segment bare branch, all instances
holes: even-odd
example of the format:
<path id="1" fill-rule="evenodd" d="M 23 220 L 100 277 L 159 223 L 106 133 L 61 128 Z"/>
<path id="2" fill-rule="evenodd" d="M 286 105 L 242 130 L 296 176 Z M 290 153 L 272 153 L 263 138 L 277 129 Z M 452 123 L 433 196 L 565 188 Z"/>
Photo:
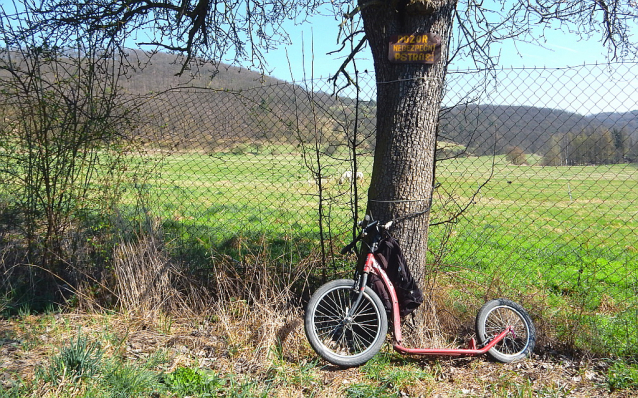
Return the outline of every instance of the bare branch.
<path id="1" fill-rule="evenodd" d="M 135 41 L 137 46 L 151 46 L 185 55 L 185 63 L 197 58 L 215 62 L 249 61 L 252 66 L 265 70 L 265 51 L 287 41 L 289 36 L 282 28 L 283 22 L 301 15 L 310 15 L 317 11 L 318 7 L 328 2 L 324 0 L 308 1 L 299 0 L 92 0 L 40 0 L 28 6 L 33 14 L 39 17 L 37 28 L 42 31 L 59 31 L 81 26 L 85 31 L 107 34 L 122 45 L 131 45 L 133 36 L 147 37 Z M 186 69 L 184 64 L 180 73 Z"/>

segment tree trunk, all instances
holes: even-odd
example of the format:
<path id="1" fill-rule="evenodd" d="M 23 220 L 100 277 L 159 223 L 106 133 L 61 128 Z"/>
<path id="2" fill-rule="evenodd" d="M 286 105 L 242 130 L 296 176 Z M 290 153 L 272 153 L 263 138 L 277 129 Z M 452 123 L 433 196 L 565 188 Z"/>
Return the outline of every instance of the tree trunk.
<path id="1" fill-rule="evenodd" d="M 428 238 L 429 215 L 434 179 L 434 166 L 437 126 L 447 62 L 447 44 L 456 0 L 408 0 L 367 2 L 360 0 L 361 11 L 365 32 L 372 51 L 377 81 L 377 133 L 374 163 L 367 211 L 376 219 L 383 221 L 399 219 L 391 231 L 402 246 L 407 263 L 420 286 L 425 288 L 427 276 L 426 258 Z M 391 63 L 388 58 L 389 41 L 393 35 L 433 33 L 441 36 L 442 60 L 431 65 Z M 417 330 L 432 322 L 433 308 L 432 303 L 427 303 L 417 313 Z"/>

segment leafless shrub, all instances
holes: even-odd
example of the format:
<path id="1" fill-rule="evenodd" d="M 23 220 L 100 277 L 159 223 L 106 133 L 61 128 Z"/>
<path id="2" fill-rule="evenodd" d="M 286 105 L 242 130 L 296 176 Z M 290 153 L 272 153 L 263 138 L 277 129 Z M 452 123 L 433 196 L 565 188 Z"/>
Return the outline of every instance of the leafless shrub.
<path id="1" fill-rule="evenodd" d="M 506 157 L 507 161 L 514 165 L 528 165 L 527 157 L 523 149 L 517 146 L 512 146 L 507 149 Z"/>

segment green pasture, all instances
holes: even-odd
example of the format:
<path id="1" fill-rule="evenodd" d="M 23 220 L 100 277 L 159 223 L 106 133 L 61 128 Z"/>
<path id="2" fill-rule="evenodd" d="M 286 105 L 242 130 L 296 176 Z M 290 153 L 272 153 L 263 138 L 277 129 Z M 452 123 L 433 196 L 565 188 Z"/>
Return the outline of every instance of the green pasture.
<path id="1" fill-rule="evenodd" d="M 319 188 L 312 171 L 306 167 L 300 154 L 268 155 L 245 155 L 219 154 L 211 156 L 200 154 L 169 155 L 143 158 L 142 164 L 145 177 L 138 187 L 142 187 L 153 213 L 182 238 L 186 235 L 218 243 L 240 236 L 267 237 L 271 239 L 298 237 L 317 239 L 318 232 Z M 351 219 L 350 202 L 351 198 L 348 184 L 339 184 L 339 177 L 349 166 L 340 162 L 328 163 L 322 166 L 322 201 L 325 211 L 340 227 L 332 233 L 341 234 L 346 232 Z M 371 158 L 364 158 L 364 168 L 371 169 Z M 365 190 L 362 194 L 361 203 L 365 203 Z M 127 200 L 132 202 L 135 195 L 131 195 Z"/>
<path id="2" fill-rule="evenodd" d="M 470 158 L 451 162 L 438 175 L 439 189 L 449 188 L 460 205 L 474 201 L 455 225 L 452 238 L 451 258 L 446 262 L 476 269 L 500 267 L 509 273 L 520 272 L 530 274 L 529 269 L 542 269 L 560 274 L 571 269 L 602 268 L 610 271 L 609 279 L 628 280 L 623 273 L 636 268 L 638 240 L 636 233 L 638 229 L 638 170 L 632 165 L 564 167 L 515 166 L 497 162 L 492 169 L 487 161 L 481 165 L 481 159 Z M 478 191 L 478 185 L 488 178 L 489 182 Z"/>
<path id="3" fill-rule="evenodd" d="M 618 165 L 563 167 L 513 166 L 497 158 L 493 164 L 491 159 L 469 158 L 450 161 L 438 174 L 439 189 L 454 193 L 457 204 L 473 203 L 454 225 L 441 266 L 442 270 L 468 286 L 469 294 L 478 297 L 504 295 L 539 305 L 544 320 L 552 323 L 556 333 L 578 346 L 596 350 L 628 354 L 638 349 L 638 315 L 636 297 L 638 289 L 638 170 L 635 165 Z M 429 249 L 436 250 L 443 239 L 443 227 L 434 227 Z M 478 186 L 489 178 L 489 182 L 478 191 Z"/>
<path id="4" fill-rule="evenodd" d="M 465 252 L 472 253 L 479 249 L 474 242 L 499 245 L 515 254 L 526 248 L 544 251 L 568 247 L 583 253 L 591 252 L 609 257 L 610 261 L 626 261 L 636 257 L 638 218 L 638 171 L 634 165 L 563 167 L 515 166 L 507 164 L 502 158 L 469 158 L 444 161 L 438 165 L 436 178 L 437 186 L 432 218 L 435 223 L 455 217 L 452 238 Z M 140 163 L 146 172 L 131 188 L 125 202 L 132 203 L 140 193 L 156 217 L 183 232 L 206 235 L 213 234 L 215 239 L 222 240 L 249 233 L 269 236 L 304 236 L 316 239 L 318 228 L 319 190 L 300 154 L 269 155 L 233 154 L 210 155 L 192 153 L 149 156 L 142 158 Z M 350 167 L 346 161 L 331 160 L 324 165 L 322 200 L 324 214 L 329 215 L 334 234 L 347 234 L 351 227 L 351 195 L 348 184 L 338 184 L 338 177 Z M 359 215 L 365 207 L 372 157 L 359 157 L 359 167 L 367 177 L 359 187 Z M 489 262 L 493 255 L 464 261 L 470 267 L 472 262 Z M 435 243 L 441 227 L 433 227 L 432 238 Z"/>
<path id="5" fill-rule="evenodd" d="M 470 157 L 440 162 L 437 167 L 433 222 L 454 220 L 451 231 L 440 224 L 431 229 L 431 250 L 438 250 L 441 242 L 449 238 L 443 263 L 445 269 L 477 272 L 488 275 L 503 273 L 504 278 L 513 279 L 519 274 L 525 279 L 536 270 L 543 270 L 543 278 L 561 278 L 576 272 L 582 276 L 586 269 L 596 269 L 596 274 L 616 287 L 619 281 L 631 284 L 638 255 L 638 169 L 633 165 L 563 167 L 517 166 L 509 164 L 501 157 Z M 300 154 L 265 155 L 243 154 L 239 155 L 186 153 L 142 158 L 142 163 L 148 172 L 142 183 L 138 183 L 137 193 L 143 188 L 153 214 L 161 220 L 173 238 L 188 239 L 194 238 L 216 245 L 238 237 L 270 240 L 303 238 L 312 245 L 318 238 L 319 190 Z M 329 219 L 323 225 L 340 244 L 348 240 L 352 218 L 350 185 L 338 183 L 339 175 L 349 167 L 347 162 L 331 159 L 323 164 L 322 198 L 323 212 Z M 365 207 L 372 157 L 359 157 L 359 168 L 366 176 L 359 189 L 359 215 Z"/>
<path id="6" fill-rule="evenodd" d="M 539 302 L 542 308 L 560 308 L 555 313 L 542 315 L 562 318 L 561 333 L 570 334 L 572 325 L 590 324 L 606 349 L 617 345 L 638 347 L 638 338 L 634 332 L 638 326 L 636 295 L 638 285 L 638 168 L 629 164 L 570 167 L 516 166 L 507 163 L 503 157 L 470 157 L 440 162 L 437 166 L 433 222 L 453 220 L 450 229 L 443 224 L 432 227 L 430 235 L 431 258 L 442 251 L 444 255 L 436 266 L 456 286 L 464 286 L 458 294 L 477 297 L 504 295 L 524 301 Z M 318 220 L 319 190 L 300 154 L 187 154 L 144 157 L 143 166 L 150 170 L 143 184 L 153 214 L 163 222 L 165 232 L 174 240 L 220 249 L 232 241 L 262 242 L 262 238 L 273 246 L 293 241 L 302 252 L 318 248 Z M 329 218 L 324 225 L 333 240 L 335 253 L 351 234 L 351 195 L 347 184 L 338 184 L 339 175 L 349 167 L 347 162 L 329 158 L 323 165 L 323 211 Z M 359 167 L 367 177 L 359 188 L 360 202 L 359 215 L 364 211 L 372 157 L 359 157 Z"/>

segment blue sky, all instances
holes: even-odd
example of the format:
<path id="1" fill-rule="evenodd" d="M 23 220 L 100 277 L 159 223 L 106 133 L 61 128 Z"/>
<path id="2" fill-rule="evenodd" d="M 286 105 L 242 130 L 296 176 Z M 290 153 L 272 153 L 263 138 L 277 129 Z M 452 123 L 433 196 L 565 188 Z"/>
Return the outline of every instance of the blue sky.
<path id="1" fill-rule="evenodd" d="M 301 81 L 308 78 L 325 78 L 333 75 L 343 61 L 346 53 L 327 55 L 338 48 L 337 39 L 339 22 L 332 17 L 324 16 L 311 17 L 309 23 L 297 24 L 291 22 L 286 25 L 286 30 L 290 35 L 292 43 L 270 52 L 266 56 L 271 76 L 287 81 Z M 607 51 L 598 37 L 583 39 L 573 34 L 568 34 L 558 31 L 546 31 L 543 45 L 523 43 L 504 42 L 500 47 L 500 55 L 499 66 L 519 68 L 562 68 L 587 64 L 607 64 Z M 584 76 L 583 78 L 561 82 L 561 91 L 567 94 L 579 92 L 580 96 L 577 101 L 551 97 L 542 98 L 540 102 L 532 103 L 520 102 L 521 95 L 514 93 L 509 97 L 506 95 L 486 102 L 502 104 L 529 105 L 556 108 L 584 114 L 615 111 L 622 112 L 638 109 L 638 102 L 631 100 L 638 97 L 638 79 L 625 79 L 621 83 L 610 82 L 608 86 L 600 86 L 600 76 Z M 368 48 L 357 60 L 358 69 L 373 71 L 373 66 Z M 451 66 L 451 70 L 458 69 L 466 70 L 475 68 L 468 60 L 458 59 Z"/>
<path id="2" fill-rule="evenodd" d="M 339 22 L 328 16 L 317 16 L 310 18 L 310 23 L 298 24 L 291 22 L 286 24 L 286 31 L 290 33 L 292 44 L 267 53 L 268 64 L 272 71 L 270 75 L 286 81 L 303 80 L 305 67 L 305 77 L 310 77 L 312 65 L 314 69 L 314 77 L 327 77 L 332 75 L 342 63 L 345 52 L 335 55 L 326 54 L 338 49 L 337 39 Z M 579 65 L 586 63 L 605 63 L 607 52 L 600 40 L 594 37 L 588 40 L 582 40 L 578 36 L 557 31 L 546 31 L 547 42 L 541 46 L 532 44 L 507 42 L 500 47 L 500 67 L 561 67 Z M 358 60 L 359 70 L 373 69 L 369 48 Z M 455 60 L 452 68 L 468 69 L 473 67 L 472 63 L 462 60 Z M 288 59 L 292 68 L 292 77 L 289 66 Z M 314 63 L 311 58 L 314 52 Z"/>

